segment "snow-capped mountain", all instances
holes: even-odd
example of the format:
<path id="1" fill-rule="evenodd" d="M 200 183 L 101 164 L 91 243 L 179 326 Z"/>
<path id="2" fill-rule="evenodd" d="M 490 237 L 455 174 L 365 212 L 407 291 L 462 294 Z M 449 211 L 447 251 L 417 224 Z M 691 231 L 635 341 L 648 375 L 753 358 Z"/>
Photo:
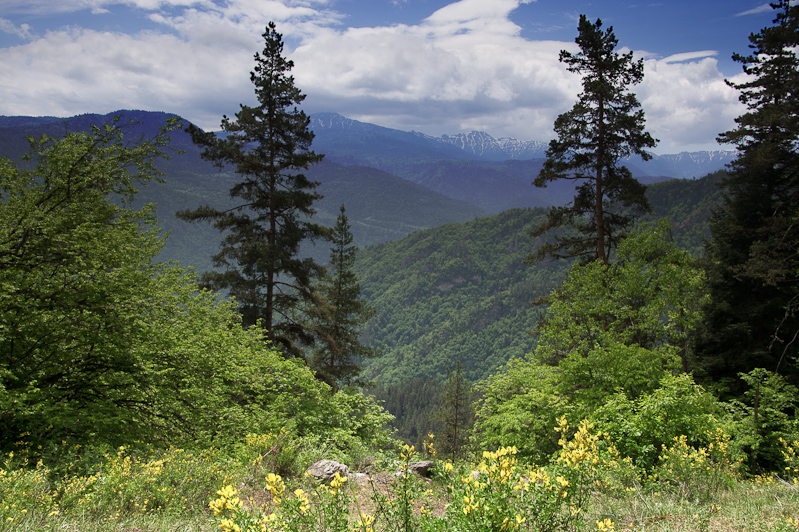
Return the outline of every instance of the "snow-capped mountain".
<path id="1" fill-rule="evenodd" d="M 679 178 L 697 178 L 722 169 L 734 160 L 737 154 L 737 150 L 713 150 L 711 151 L 685 152 L 674 154 L 654 155 L 650 161 L 644 162 L 639 158 L 629 161 L 630 165 L 635 167 L 645 172 L 649 175 L 658 175 Z"/>
<path id="2" fill-rule="evenodd" d="M 429 137 L 433 140 L 458 147 L 465 152 L 485 160 L 526 160 L 545 157 L 547 143 L 540 141 L 522 141 L 512 138 L 505 137 L 496 139 L 487 133 L 478 131 L 453 135 L 444 135 L 440 137 Z"/>
<path id="3" fill-rule="evenodd" d="M 543 141 L 524 141 L 512 138 L 495 138 L 485 132 L 476 131 L 436 137 L 413 131 L 407 132 L 361 122 L 333 113 L 319 113 L 311 116 L 311 128 L 315 133 L 314 150 L 338 159 L 351 159 L 355 162 L 382 156 L 431 158 L 436 159 L 462 159 L 493 162 L 513 160 L 519 161 L 545 158 L 548 143 Z M 690 178 L 699 177 L 722 169 L 735 158 L 736 150 L 714 150 L 652 156 L 651 160 L 645 162 L 636 157 L 625 161 L 636 176 L 662 176 L 678 178 Z"/>

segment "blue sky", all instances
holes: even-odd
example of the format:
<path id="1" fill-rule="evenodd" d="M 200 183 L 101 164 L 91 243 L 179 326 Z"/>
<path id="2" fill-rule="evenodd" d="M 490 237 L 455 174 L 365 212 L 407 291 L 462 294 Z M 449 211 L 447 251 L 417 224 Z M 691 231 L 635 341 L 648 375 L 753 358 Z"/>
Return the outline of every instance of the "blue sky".
<path id="1" fill-rule="evenodd" d="M 580 77 L 566 71 L 557 59 L 560 49 L 576 50 L 577 21 L 581 12 L 614 28 L 622 52 L 630 49 L 645 62 L 645 81 L 635 88 L 646 114 L 648 128 L 660 141 L 656 154 L 718 148 L 714 137 L 731 128 L 742 109 L 735 91 L 724 83 L 725 78 L 742 80 L 741 67 L 729 59 L 733 52 L 747 52 L 748 34 L 771 24 L 774 14 L 765 0 L 623 1 L 533 0 L 0 0 L 0 115 L 69 116 L 88 112 L 105 113 L 126 108 L 175 112 L 207 129 L 217 129 L 222 114 L 235 114 L 239 103 L 253 104 L 253 91 L 249 79 L 253 54 L 262 48 L 261 32 L 268 21 L 275 21 L 286 42 L 286 54 L 295 61 L 295 82 L 306 95 L 305 112 L 330 111 L 388 127 L 437 135 L 482 130 L 494 136 L 548 141 L 557 115 L 571 108 L 580 90 Z"/>

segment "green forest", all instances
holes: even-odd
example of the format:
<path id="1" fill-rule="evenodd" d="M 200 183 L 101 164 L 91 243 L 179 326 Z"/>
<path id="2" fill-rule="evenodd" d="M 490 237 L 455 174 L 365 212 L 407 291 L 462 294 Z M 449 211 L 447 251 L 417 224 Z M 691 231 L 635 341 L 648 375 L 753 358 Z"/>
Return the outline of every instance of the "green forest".
<path id="1" fill-rule="evenodd" d="M 32 119 L 2 124 L 0 168 L 0 531 L 66 530 L 161 531 L 554 531 L 799 530 L 799 224 L 799 5 L 783 0 L 773 4 L 774 24 L 750 34 L 751 54 L 734 56 L 748 76 L 733 84 L 746 110 L 718 140 L 737 146 L 737 157 L 727 169 L 693 180 L 674 179 L 643 185 L 621 161 L 635 155 L 647 161 L 656 146 L 633 88 L 643 79 L 643 61 L 620 49 L 613 29 L 581 15 L 575 40 L 580 52 L 561 51 L 560 60 L 583 84 L 573 108 L 557 118 L 546 159 L 513 166 L 530 170 L 530 188 L 573 187 L 574 196 L 561 203 L 488 213 L 502 198 L 477 206 L 432 192 L 417 183 L 436 177 L 431 169 L 414 183 L 374 169 L 327 162 L 313 150 L 313 135 L 276 24 L 267 24 L 251 76 L 257 102 L 221 119 L 222 134 L 205 131 L 173 115 L 159 114 L 160 128 L 134 115 L 93 123 L 92 114 L 64 126 Z M 471 175 L 480 165 L 401 161 L 405 172 L 454 166 Z"/>

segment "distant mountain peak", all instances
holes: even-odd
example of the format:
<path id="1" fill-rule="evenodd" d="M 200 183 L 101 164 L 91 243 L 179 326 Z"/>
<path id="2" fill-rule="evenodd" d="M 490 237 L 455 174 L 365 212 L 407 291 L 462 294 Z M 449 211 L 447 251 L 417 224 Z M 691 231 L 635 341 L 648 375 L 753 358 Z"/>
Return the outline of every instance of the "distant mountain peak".
<path id="1" fill-rule="evenodd" d="M 311 129 L 315 129 L 316 127 L 326 129 L 334 129 L 350 127 L 362 123 L 339 114 L 330 112 L 328 112 L 311 114 Z"/>
<path id="2" fill-rule="evenodd" d="M 331 154 L 346 153 L 351 157 L 372 158 L 377 156 L 447 158 L 497 162 L 512 160 L 545 159 L 548 142 L 531 140 L 525 141 L 507 137 L 497 139 L 482 130 L 436 137 L 414 131 L 409 132 L 380 126 L 351 119 L 336 113 L 318 113 L 311 115 L 311 127 L 317 134 L 314 146 L 320 146 L 322 152 Z M 666 176 L 680 178 L 699 177 L 723 168 L 735 158 L 737 151 L 720 149 L 716 150 L 660 155 L 656 155 L 648 162 L 636 157 L 622 161 L 638 176 Z M 365 164 L 361 158 L 359 164 Z"/>
<path id="3" fill-rule="evenodd" d="M 540 141 L 521 141 L 517 139 L 505 137 L 497 139 L 485 132 L 479 131 L 452 135 L 443 135 L 434 139 L 440 142 L 458 147 L 465 152 L 483 159 L 500 161 L 505 160 L 526 160 L 545 157 L 547 143 Z"/>

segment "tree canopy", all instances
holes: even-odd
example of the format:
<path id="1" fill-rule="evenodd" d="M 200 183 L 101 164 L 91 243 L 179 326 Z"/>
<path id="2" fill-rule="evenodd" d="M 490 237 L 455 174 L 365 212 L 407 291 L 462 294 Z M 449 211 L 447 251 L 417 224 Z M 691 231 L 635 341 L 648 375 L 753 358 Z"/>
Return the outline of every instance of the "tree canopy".
<path id="1" fill-rule="evenodd" d="M 701 365 L 708 377 L 740 391 L 739 374 L 760 367 L 786 375 L 795 383 L 799 382 L 795 361 L 799 348 L 799 329 L 793 316 L 799 294 L 799 226 L 797 222 L 799 203 L 799 61 L 795 53 L 799 41 L 799 6 L 786 0 L 772 4 L 777 13 L 774 24 L 750 36 L 752 55 L 734 55 L 749 76 L 745 82 L 729 84 L 741 91 L 740 98 L 748 110 L 736 119 L 737 127 L 720 135 L 719 140 L 736 144 L 739 156 L 733 163 L 729 177 L 723 181 L 724 198 L 711 219 L 711 239 L 706 247 L 707 271 L 712 301 L 706 310 L 705 333 L 700 345 Z"/>
<path id="2" fill-rule="evenodd" d="M 334 390 L 341 384 L 348 385 L 358 382 L 361 360 L 376 356 L 376 350 L 361 343 L 361 329 L 375 314 L 375 309 L 361 299 L 361 288 L 353 269 L 358 248 L 353 243 L 353 238 L 343 204 L 331 237 L 332 245 L 330 255 L 329 272 L 325 272 L 317 289 L 318 295 L 318 303 L 312 310 L 314 332 L 318 340 L 312 351 L 311 366 L 324 381 L 331 385 Z"/>
<path id="3" fill-rule="evenodd" d="M 245 331 L 231 305 L 196 287 L 194 275 L 171 264 L 153 262 L 163 242 L 149 205 L 137 211 L 130 206 L 138 187 L 158 177 L 152 161 L 165 153 L 166 131 L 152 138 L 129 142 L 124 136 L 125 124 L 118 120 L 86 133 L 70 133 L 61 139 L 46 137 L 31 139 L 30 170 L 21 170 L 7 159 L 0 159 L 0 395 L 0 448 L 10 448 L 24 431 L 46 448 L 48 442 L 68 441 L 85 445 L 118 445 L 138 439 L 163 444 L 221 445 L 242 429 L 267 430 L 285 426 L 289 418 L 302 427 L 302 413 L 319 407 L 314 400 L 324 389 L 305 367 L 286 361 L 264 342 L 257 330 Z"/>
<path id="4" fill-rule="evenodd" d="M 224 116 L 220 126 L 226 135 L 221 137 L 193 126 L 188 127 L 194 142 L 204 148 L 203 157 L 218 164 L 222 168 L 231 168 L 241 179 L 230 188 L 229 195 L 241 203 L 229 209 L 206 206 L 178 213 L 179 217 L 191 221 L 209 221 L 224 234 L 221 250 L 213 257 L 213 265 L 219 269 L 202 276 L 206 285 L 235 297 L 245 325 L 252 326 L 258 323 L 285 353 L 299 356 L 301 344 L 311 344 L 314 338 L 304 322 L 303 307 L 313 303 L 312 283 L 320 268 L 312 259 L 299 257 L 302 241 L 328 236 L 328 229 L 309 220 L 314 213 L 313 202 L 321 197 L 314 191 L 318 184 L 309 180 L 302 172 L 323 157 L 309 150 L 314 136 L 309 129 L 310 118 L 297 107 L 305 98 L 289 73 L 294 63 L 283 56 L 283 43 L 274 23 L 270 23 L 263 34 L 265 45 L 263 51 L 255 54 L 255 67 L 251 74 L 258 102 L 257 106 L 241 106 L 233 119 Z"/>
<path id="5" fill-rule="evenodd" d="M 636 154 L 646 160 L 652 157 L 643 149 L 654 147 L 657 142 L 644 129 L 644 115 L 636 96 L 628 89 L 643 80 L 643 60 L 634 61 L 632 51 L 622 55 L 614 51 L 618 43 L 612 27 L 603 31 L 601 19 L 592 24 L 585 15 L 581 14 L 576 41 L 581 51 L 575 54 L 562 50 L 559 61 L 566 63 L 570 72 L 582 75 L 583 90 L 573 108 L 556 119 L 554 126 L 557 137 L 550 142 L 545 165 L 533 183 L 539 188 L 554 180 L 569 179 L 576 182 L 576 194 L 571 204 L 551 209 L 545 222 L 535 229 L 534 236 L 540 236 L 554 227 L 574 226 L 578 233 L 561 237 L 557 242 L 543 244 L 530 259 L 538 260 L 550 255 L 557 257 L 580 257 L 608 262 L 611 250 L 617 246 L 633 219 L 635 211 L 643 212 L 650 209 L 645 193 L 645 187 L 633 178 L 629 169 L 619 165 L 620 159 Z"/>

